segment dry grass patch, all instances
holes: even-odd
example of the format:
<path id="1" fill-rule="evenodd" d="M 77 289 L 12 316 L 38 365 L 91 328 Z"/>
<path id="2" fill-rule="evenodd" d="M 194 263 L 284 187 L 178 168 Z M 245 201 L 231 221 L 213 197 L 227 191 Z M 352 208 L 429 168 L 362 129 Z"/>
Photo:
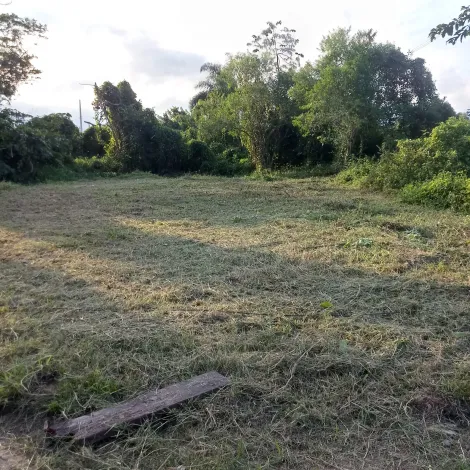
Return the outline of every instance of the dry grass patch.
<path id="1" fill-rule="evenodd" d="M 284 180 L 272 182 L 202 177 L 172 179 L 145 177 L 14 188 L 2 192 L 0 210 L 0 400 L 4 407 L 3 425 L 14 430 L 13 442 L 28 442 L 23 453 L 45 468 L 186 468 L 229 469 L 262 468 L 421 469 L 464 469 L 470 454 L 469 321 L 470 217 L 400 205 L 381 194 L 337 187 L 327 179 Z M 157 386 L 163 386 L 212 369 L 232 377 L 232 387 L 173 412 L 165 419 L 134 430 L 123 430 L 120 437 L 99 447 L 71 448 L 64 444 L 51 448 L 44 442 L 40 428 L 48 415 L 77 416 Z"/>

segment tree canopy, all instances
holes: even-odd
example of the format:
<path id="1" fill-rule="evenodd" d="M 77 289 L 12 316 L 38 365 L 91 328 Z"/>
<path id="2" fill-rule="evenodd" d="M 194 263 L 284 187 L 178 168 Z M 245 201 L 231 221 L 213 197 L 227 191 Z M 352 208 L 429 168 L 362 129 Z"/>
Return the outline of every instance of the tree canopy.
<path id="1" fill-rule="evenodd" d="M 430 31 L 429 36 L 432 42 L 439 36 L 443 37 L 449 36 L 446 42 L 450 44 L 455 45 L 458 41 L 462 42 L 464 38 L 470 35 L 470 6 L 462 6 L 460 15 L 447 23 L 443 23 L 438 25 Z"/>
<path id="2" fill-rule="evenodd" d="M 26 18 L 21 18 L 14 14 L 0 14 L 0 101 L 9 101 L 16 93 L 19 85 L 38 76 L 41 72 L 33 64 L 34 55 L 26 51 L 24 47 L 24 39 L 29 36 L 43 37 L 47 29 L 46 26 L 39 23 L 35 20 Z"/>
<path id="3" fill-rule="evenodd" d="M 89 167 L 106 169 L 113 172 L 148 171 L 163 173 L 190 171 L 211 172 L 230 175 L 253 170 L 270 170 L 284 166 L 334 162 L 343 166 L 362 155 L 379 159 L 384 152 L 396 150 L 399 139 L 418 139 L 455 113 L 450 104 L 438 95 L 432 76 L 423 59 L 406 55 L 395 45 L 377 41 L 377 32 L 370 28 L 353 33 L 347 28 L 335 29 L 321 40 L 319 56 L 315 62 L 304 62 L 296 32 L 279 22 L 271 22 L 258 34 L 253 34 L 245 52 L 229 54 L 223 64 L 208 62 L 201 66 L 202 79 L 196 84 L 196 93 L 189 103 L 189 109 L 174 106 L 158 116 L 153 109 L 144 107 L 129 82 L 124 80 L 116 84 L 107 81 L 94 87 L 96 122 L 81 135 L 69 115 L 59 113 L 33 118 L 4 109 L 0 120 L 1 160 L 5 173 L 16 179 L 34 178 L 38 168 L 49 165 L 67 165 L 79 154 L 90 160 Z M 0 15 L 3 38 L 2 55 L 5 65 L 0 75 L 0 97 L 5 101 L 12 97 L 19 85 L 40 73 L 32 64 L 33 55 L 23 50 L 23 39 L 28 35 L 43 36 L 46 28 L 35 21 L 11 15 Z M 451 31 L 466 35 L 461 20 Z"/>

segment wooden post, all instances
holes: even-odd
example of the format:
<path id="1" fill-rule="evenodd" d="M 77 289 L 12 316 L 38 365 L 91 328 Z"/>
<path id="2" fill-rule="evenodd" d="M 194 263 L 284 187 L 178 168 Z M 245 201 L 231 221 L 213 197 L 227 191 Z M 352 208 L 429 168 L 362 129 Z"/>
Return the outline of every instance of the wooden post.
<path id="1" fill-rule="evenodd" d="M 210 372 L 158 390 L 148 392 L 133 399 L 111 407 L 103 409 L 81 417 L 46 425 L 45 430 L 48 435 L 63 438 L 69 438 L 76 442 L 91 443 L 112 436 L 118 426 L 128 424 L 138 424 L 159 413 L 181 404 L 191 399 L 196 398 L 219 389 L 229 384 L 229 379 L 216 372 Z"/>

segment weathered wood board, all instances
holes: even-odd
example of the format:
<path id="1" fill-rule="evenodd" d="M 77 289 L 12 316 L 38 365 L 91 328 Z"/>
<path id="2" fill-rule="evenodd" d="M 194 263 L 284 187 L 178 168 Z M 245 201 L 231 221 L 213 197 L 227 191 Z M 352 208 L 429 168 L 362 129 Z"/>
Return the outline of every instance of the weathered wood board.
<path id="1" fill-rule="evenodd" d="M 46 426 L 45 432 L 51 436 L 71 439 L 76 442 L 91 443 L 112 436 L 116 427 L 125 424 L 138 424 L 150 418 L 154 415 L 179 405 L 189 400 L 217 390 L 229 384 L 229 380 L 220 374 L 213 371 L 164 388 L 146 393 L 130 400 L 111 407 L 100 410 L 84 416 L 65 421 L 60 421 Z"/>

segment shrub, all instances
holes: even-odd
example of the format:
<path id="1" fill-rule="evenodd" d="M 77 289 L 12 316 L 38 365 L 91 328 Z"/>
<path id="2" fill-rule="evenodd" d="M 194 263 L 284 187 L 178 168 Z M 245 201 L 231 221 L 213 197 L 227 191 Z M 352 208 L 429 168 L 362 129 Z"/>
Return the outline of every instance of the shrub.
<path id="1" fill-rule="evenodd" d="M 188 158 L 188 149 L 184 141 L 180 132 L 167 127 L 160 124 L 156 124 L 148 151 L 150 151 L 146 158 L 146 163 L 139 169 L 143 171 L 148 171 L 161 174 L 166 173 L 174 173 L 182 170 Z"/>
<path id="2" fill-rule="evenodd" d="M 342 171 L 337 175 L 336 180 L 341 183 L 348 184 L 352 184 L 362 186 L 367 185 L 367 181 L 370 175 L 373 171 L 377 165 L 369 159 L 363 159 L 350 163 L 347 168 Z"/>
<path id="3" fill-rule="evenodd" d="M 211 173 L 215 166 L 215 158 L 213 153 L 206 143 L 201 141 L 192 139 L 188 143 L 188 152 L 186 164 L 184 165 L 183 170 L 185 170 L 193 172 L 200 171 L 204 173 Z"/>
<path id="4" fill-rule="evenodd" d="M 450 172 L 456 174 L 463 171 L 470 175 L 470 121 L 464 118 L 452 117 L 434 128 L 429 136 L 413 140 L 400 140 L 397 144 L 397 151 L 392 153 L 384 153 L 375 171 L 371 172 L 368 183 L 381 189 L 386 188 L 401 188 L 411 183 L 429 181 L 442 172 Z"/>
<path id="5" fill-rule="evenodd" d="M 122 172 L 122 164 L 118 159 L 111 155 L 106 155 L 100 158 L 96 156 L 89 158 L 76 158 L 74 161 L 74 167 L 75 171 L 83 173 L 118 173 Z"/>
<path id="6" fill-rule="evenodd" d="M 455 171 L 463 169 L 458 164 L 455 150 L 449 149 L 446 151 L 432 149 L 427 138 L 422 139 L 408 140 L 402 140 L 398 142 L 398 148 L 396 152 L 384 154 L 381 159 L 376 168 L 372 171 L 367 180 L 368 184 L 381 189 L 398 189 L 408 184 L 416 182 L 423 182 L 431 179 L 439 173 L 443 171 Z"/>
<path id="7" fill-rule="evenodd" d="M 89 127 L 83 132 L 82 137 L 82 147 L 83 155 L 88 157 L 99 156 L 105 156 L 105 147 L 109 144 L 111 137 L 109 130 L 104 126 L 93 125 Z"/>
<path id="8" fill-rule="evenodd" d="M 383 153 L 379 162 L 375 164 L 369 161 L 360 161 L 352 164 L 338 176 L 338 181 L 345 183 L 352 183 L 362 186 L 370 186 L 380 189 L 400 189 L 407 185 L 426 182 L 432 180 L 439 174 L 445 172 L 456 174 L 463 172 L 470 175 L 470 121 L 464 118 L 458 118 L 452 117 L 434 128 L 429 136 L 412 140 L 408 139 L 398 141 L 396 151 Z"/>
<path id="9" fill-rule="evenodd" d="M 433 179 L 423 183 L 415 183 L 406 185 L 400 192 L 401 199 L 406 203 L 429 205 L 440 208 L 450 208 L 461 212 L 470 213 L 470 180 L 464 173 L 454 174 L 447 172 L 442 172 Z"/>
<path id="10" fill-rule="evenodd" d="M 214 169 L 214 173 L 223 176 L 231 176 L 248 174 L 254 170 L 253 166 L 247 152 L 245 150 L 238 147 L 231 147 L 227 148 L 217 155 Z"/>
<path id="11" fill-rule="evenodd" d="M 464 117 L 453 117 L 440 124 L 433 129 L 428 139 L 430 148 L 435 152 L 439 152 L 443 153 L 451 151 L 456 151 L 456 157 L 457 165 L 469 173 L 470 171 L 470 120 Z"/>

